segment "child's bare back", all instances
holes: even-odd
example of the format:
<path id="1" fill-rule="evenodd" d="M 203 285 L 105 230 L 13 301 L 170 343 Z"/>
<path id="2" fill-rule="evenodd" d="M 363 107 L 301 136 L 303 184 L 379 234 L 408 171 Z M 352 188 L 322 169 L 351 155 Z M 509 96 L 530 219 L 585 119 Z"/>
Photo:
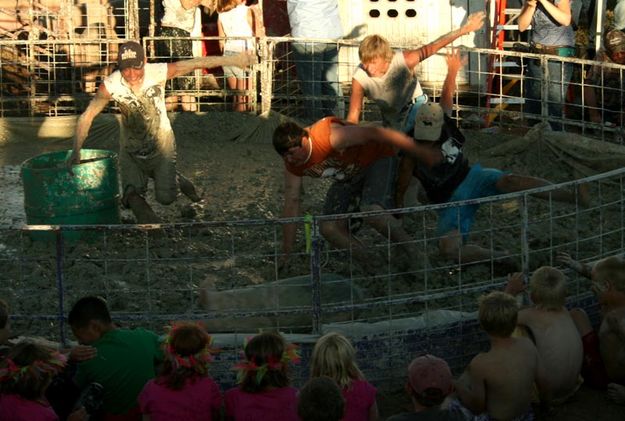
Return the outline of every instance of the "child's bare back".
<path id="1" fill-rule="evenodd" d="M 497 419 L 513 419 L 523 415 L 530 409 L 532 388 L 535 380 L 538 368 L 538 354 L 533 344 L 527 338 L 497 338 L 492 344 L 491 349 L 486 353 L 478 354 L 470 364 L 470 373 L 474 383 L 482 383 L 484 387 L 486 411 L 490 417 Z"/>
<path id="2" fill-rule="evenodd" d="M 621 383 L 625 383 L 625 307 L 621 307 L 613 310 L 605 314 L 600 327 L 599 334 L 601 354 L 606 370 L 611 381 Z"/>
<path id="3" fill-rule="evenodd" d="M 579 388 L 579 376 L 583 359 L 583 349 L 582 342 L 577 329 L 568 311 L 564 308 L 557 310 L 546 310 L 534 307 L 519 311 L 518 323 L 527 327 L 532 336 L 544 367 L 550 367 L 545 372 L 545 380 L 551 396 L 556 401 L 568 398 Z"/>

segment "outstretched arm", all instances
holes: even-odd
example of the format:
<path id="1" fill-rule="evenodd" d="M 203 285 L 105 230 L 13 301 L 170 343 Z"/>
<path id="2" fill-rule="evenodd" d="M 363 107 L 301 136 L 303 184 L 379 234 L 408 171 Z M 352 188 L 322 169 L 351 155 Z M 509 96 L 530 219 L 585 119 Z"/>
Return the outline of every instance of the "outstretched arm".
<path id="1" fill-rule="evenodd" d="M 431 56 L 447 45 L 454 41 L 461 36 L 462 36 L 479 29 L 483 26 L 486 14 L 482 11 L 469 15 L 467 23 L 460 28 L 450 32 L 440 37 L 434 41 L 418 49 L 406 51 L 404 53 L 404 57 L 407 67 L 412 70 L 417 64 Z"/>
<path id="2" fill-rule="evenodd" d="M 440 161 L 442 155 L 439 150 L 424 146 L 416 142 L 410 137 L 403 133 L 392 129 L 377 127 L 347 126 L 333 125 L 331 130 L 330 141 L 333 148 L 339 151 L 351 146 L 361 145 L 372 142 L 388 144 L 394 147 L 405 151 L 424 165 L 430 167 Z"/>
<path id="3" fill-rule="evenodd" d="M 348 113 L 346 121 L 356 124 L 358 124 L 364 98 L 364 90 L 362 86 L 356 79 L 352 79 L 351 93 Z"/>
<path id="4" fill-rule="evenodd" d="M 73 146 L 72 154 L 68 163 L 71 165 L 80 163 L 80 151 L 89 133 L 90 128 L 94 119 L 108 104 L 111 98 L 110 94 L 103 83 L 101 83 L 96 94 L 89 104 L 87 108 L 79 118 L 77 123 Z"/>
<path id="5" fill-rule="evenodd" d="M 537 7 L 537 0 L 526 0 L 524 4 L 520 14 L 518 18 L 517 17 L 518 28 L 520 32 L 525 32 L 531 24 L 532 19 Z"/>
<path id="6" fill-rule="evenodd" d="M 234 56 L 214 56 L 200 57 L 176 62 L 172 63 L 168 63 L 168 67 L 167 78 L 169 79 L 187 74 L 197 69 L 218 67 L 223 66 L 236 66 L 241 68 L 245 68 L 257 63 L 256 56 L 248 53 L 242 53 Z"/>
<path id="7" fill-rule="evenodd" d="M 446 114 L 450 116 L 453 105 L 453 97 L 456 87 L 456 79 L 458 71 L 462 66 L 467 64 L 468 59 L 466 55 L 462 57 L 458 49 L 447 55 L 446 59 L 448 70 L 442 89 L 440 103 L 441 107 Z"/>

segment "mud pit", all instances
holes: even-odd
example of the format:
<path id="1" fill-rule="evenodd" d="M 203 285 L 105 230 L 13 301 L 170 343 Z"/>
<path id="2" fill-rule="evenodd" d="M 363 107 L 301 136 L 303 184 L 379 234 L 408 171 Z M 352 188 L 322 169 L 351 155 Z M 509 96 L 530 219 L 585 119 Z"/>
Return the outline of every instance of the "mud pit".
<path id="1" fill-rule="evenodd" d="M 1 230 L 0 253 L 3 263 L 0 294 L 11 302 L 16 314 L 35 318 L 18 319 L 17 324 L 50 335 L 55 319 L 43 324 L 35 319 L 56 314 L 58 267 L 62 269 L 66 303 L 70 304 L 83 294 L 104 294 L 120 317 L 159 329 L 166 322 L 176 318 L 221 317 L 198 304 L 198 290 L 208 274 L 216 275 L 218 290 L 263 284 L 274 280 L 309 274 L 309 263 L 304 248 L 303 228 L 299 230 L 298 252 L 288 272 L 278 273 L 277 256 L 280 251 L 281 226 L 267 221 L 280 216 L 282 203 L 283 165 L 271 146 L 271 124 L 260 122 L 257 116 L 233 113 L 218 113 L 209 115 L 177 114 L 173 120 L 178 144 L 178 168 L 194 182 L 205 198 L 195 205 L 182 195 L 172 206 L 159 206 L 150 195 L 148 199 L 157 213 L 167 223 L 192 222 L 196 225 L 172 226 L 162 230 L 143 230 L 132 227 L 118 228 L 64 243 L 62 263 L 55 260 L 55 243 L 32 241 L 28 233 L 7 229 Z M 404 216 L 404 224 L 419 248 L 428 255 L 415 258 L 408 273 L 401 273 L 394 260 L 394 246 L 366 227 L 357 234 L 372 245 L 375 254 L 390 257 L 376 276 L 366 276 L 358 265 L 350 265 L 349 253 L 322 248 L 322 273 L 341 274 L 363 293 L 362 302 L 374 301 L 390 295 L 400 297 L 426 289 L 431 290 L 460 283 L 467 287 L 489 284 L 504 272 L 488 264 L 467 267 L 461 271 L 438 257 L 435 237 L 436 215 L 429 211 Z M 589 153 L 599 147 L 595 140 L 568 139 L 584 146 L 577 151 L 552 146 L 567 139 L 544 142 L 518 133 L 465 130 L 470 161 L 514 172 L 539 176 L 559 183 L 624 165 L 622 149 L 612 145 L 606 154 Z M 578 213 L 575 206 L 551 203 L 532 198 L 528 201 L 529 225 L 529 269 L 553 262 L 553 249 L 564 249 L 587 259 L 622 247 L 620 207 L 603 205 Z M 1 189 L 6 205 L 0 215 L 0 226 L 24 223 L 19 163 L 42 152 L 71 148 L 70 139 L 36 140 L 21 139 L 1 142 Z M 482 206 L 478 214 L 472 239 L 479 243 L 509 250 L 515 261 L 521 262 L 519 201 L 513 200 Z M 392 307 L 393 317 L 418 314 L 426 308 L 473 309 L 479 289 L 465 294 L 422 302 L 406 300 Z M 328 181 L 306 179 L 302 210 L 319 216 Z M 597 206 L 620 198 L 617 187 L 606 183 L 590 185 Z M 84 148 L 117 149 L 116 133 L 107 125 L 103 135 L 88 140 Z M 280 325 L 280 314 L 295 310 L 283 301 L 269 323 L 291 331 L 310 331 L 310 325 L 294 326 Z M 351 315 L 356 320 L 377 320 L 389 317 L 389 308 L 377 308 Z M 124 210 L 122 222 L 133 223 L 132 215 Z M 232 312 L 245 313 L 248 309 L 232 308 Z"/>

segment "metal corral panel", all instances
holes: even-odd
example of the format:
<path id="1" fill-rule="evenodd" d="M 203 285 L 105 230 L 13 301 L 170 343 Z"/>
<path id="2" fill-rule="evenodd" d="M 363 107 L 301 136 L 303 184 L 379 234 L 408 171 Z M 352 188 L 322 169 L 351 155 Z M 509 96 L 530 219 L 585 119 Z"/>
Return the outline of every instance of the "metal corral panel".
<path id="1" fill-rule="evenodd" d="M 460 27 L 466 20 L 468 14 L 484 9 L 484 0 L 339 0 L 342 21 L 346 37 L 361 39 L 370 34 L 380 34 L 389 40 L 393 45 L 417 47 L 425 44 L 452 30 Z M 444 80 L 446 72 L 446 65 L 443 55 L 430 58 L 420 65 L 418 71 L 423 84 L 441 84 Z M 341 68 L 341 81 L 350 81 L 355 67 L 359 62 L 356 46 L 342 49 L 340 61 L 352 64 Z M 455 41 L 452 45 L 472 47 L 488 47 L 488 30 L 489 24 L 476 33 L 464 36 Z M 475 84 L 479 82 L 472 71 L 470 80 L 467 80 L 467 71 L 478 65 L 473 56 L 467 69 L 459 74 L 458 82 Z M 481 66 L 486 65 L 485 59 Z"/>

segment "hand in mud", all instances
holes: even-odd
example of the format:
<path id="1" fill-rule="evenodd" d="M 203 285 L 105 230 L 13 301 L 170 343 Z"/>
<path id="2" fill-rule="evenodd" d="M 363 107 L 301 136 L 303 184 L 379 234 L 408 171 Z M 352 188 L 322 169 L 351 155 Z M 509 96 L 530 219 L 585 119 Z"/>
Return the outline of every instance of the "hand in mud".
<path id="1" fill-rule="evenodd" d="M 527 289 L 527 286 L 525 280 L 525 274 L 521 272 L 516 272 L 508 275 L 508 281 L 504 290 L 508 294 L 515 296 Z"/>
<path id="2" fill-rule="evenodd" d="M 233 65 L 244 69 L 254 65 L 258 64 L 258 57 L 254 54 L 244 52 L 232 57 Z"/>
<path id="3" fill-rule="evenodd" d="M 69 355 L 69 359 L 76 362 L 81 362 L 89 360 L 95 358 L 97 355 L 97 349 L 94 347 L 86 345 L 78 345 L 71 348 Z"/>
<path id="4" fill-rule="evenodd" d="M 81 163 L 81 155 L 79 150 L 78 152 L 74 151 L 73 150 L 71 156 L 67 159 L 66 163 L 66 167 L 67 167 L 69 173 L 73 176 L 74 174 L 72 169 L 73 165 L 77 165 Z"/>

